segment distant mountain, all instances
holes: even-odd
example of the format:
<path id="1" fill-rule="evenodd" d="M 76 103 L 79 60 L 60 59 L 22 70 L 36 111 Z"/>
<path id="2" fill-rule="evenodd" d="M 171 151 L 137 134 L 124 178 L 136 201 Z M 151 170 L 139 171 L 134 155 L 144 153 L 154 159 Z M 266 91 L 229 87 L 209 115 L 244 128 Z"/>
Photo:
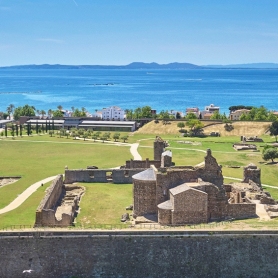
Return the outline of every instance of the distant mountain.
<path id="1" fill-rule="evenodd" d="M 118 65 L 120 66 L 112 65 L 64 65 L 56 64 L 52 65 L 48 64 L 37 65 L 31 64 L 33 65 L 20 65 L 16 66 L 0 67 L 0 68 L 5 69 L 201 69 L 202 67 L 193 64 L 187 63 L 171 63 L 167 64 L 149 63 L 138 62 L 134 62 L 127 65 Z"/>
<path id="2" fill-rule="evenodd" d="M 223 68 L 232 69 L 237 69 L 235 68 L 242 69 L 278 69 L 278 64 L 276 63 L 250 63 L 246 64 L 241 64 L 223 65 L 207 65 L 202 67 L 209 68 L 218 68 L 225 69 Z"/>
<path id="3" fill-rule="evenodd" d="M 216 69 L 278 69 L 278 63 L 255 63 L 243 64 L 221 65 L 209 65 L 199 66 L 194 64 L 188 63 L 179 63 L 177 62 L 165 64 L 151 63 L 138 62 L 134 62 L 127 65 L 71 65 L 51 64 L 47 64 L 37 65 L 33 64 L 29 65 L 21 65 L 4 67 L 0 67 L 0 69 L 144 69 L 148 70 L 155 69 L 205 69 L 211 68 Z"/>

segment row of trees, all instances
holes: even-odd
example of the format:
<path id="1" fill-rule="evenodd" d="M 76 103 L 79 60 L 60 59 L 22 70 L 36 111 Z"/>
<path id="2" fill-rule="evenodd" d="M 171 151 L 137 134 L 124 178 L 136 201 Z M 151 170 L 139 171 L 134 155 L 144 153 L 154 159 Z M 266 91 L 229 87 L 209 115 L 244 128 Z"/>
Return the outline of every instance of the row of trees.
<path id="1" fill-rule="evenodd" d="M 26 126 L 11 124 L 7 124 L 5 127 L 4 132 L 1 132 L 1 136 L 8 137 L 8 128 L 12 137 L 17 136 L 22 136 L 24 129 L 29 137 L 34 131 L 37 134 L 44 133 L 48 133 L 52 137 L 56 133 L 60 137 L 64 136 L 69 137 L 73 137 L 74 139 L 81 138 L 85 139 L 90 138 L 94 140 L 102 140 L 103 142 L 111 139 L 111 135 L 115 142 L 121 139 L 125 143 L 128 139 L 128 135 L 122 135 L 116 131 L 112 136 L 110 132 L 93 131 L 89 129 L 88 130 L 82 129 L 72 128 L 69 130 L 62 128 L 55 130 L 53 125 L 51 123 L 47 124 L 37 125 L 39 124 L 33 125 L 29 124 Z"/>
<path id="2" fill-rule="evenodd" d="M 57 109 L 55 110 L 50 109 L 46 112 L 45 110 L 38 110 L 33 106 L 31 106 L 27 104 L 23 106 L 16 107 L 12 104 L 11 104 L 7 107 L 6 112 L 0 112 L 0 118 L 5 118 L 3 119 L 9 118 L 10 120 L 12 115 L 15 120 L 19 120 L 20 116 L 33 116 L 37 115 L 43 117 L 47 115 L 49 118 L 56 117 L 63 117 L 64 115 L 62 111 L 62 107 L 61 105 L 57 106 Z M 87 112 L 85 108 L 83 106 L 81 109 L 73 107 L 71 107 L 72 111 L 71 112 L 73 117 L 85 117 Z"/>

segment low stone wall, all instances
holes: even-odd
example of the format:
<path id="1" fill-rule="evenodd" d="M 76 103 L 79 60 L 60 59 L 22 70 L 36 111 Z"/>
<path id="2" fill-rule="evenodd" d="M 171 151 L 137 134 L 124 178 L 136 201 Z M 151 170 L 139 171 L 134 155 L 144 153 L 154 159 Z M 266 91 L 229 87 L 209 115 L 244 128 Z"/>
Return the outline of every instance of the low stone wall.
<path id="1" fill-rule="evenodd" d="M 126 166 L 124 166 L 128 169 L 139 168 L 146 168 L 144 169 L 150 168 L 151 165 L 155 165 L 156 168 L 159 168 L 161 165 L 161 161 L 159 160 L 149 160 L 148 158 L 145 160 L 134 160 L 126 161 Z"/>
<path id="2" fill-rule="evenodd" d="M 181 232 L 177 233 L 168 231 L 164 233 L 141 233 L 133 234 L 129 233 L 117 235 L 113 233 L 89 233 L 81 235 L 71 232 L 65 235 L 52 232 L 47 236 L 40 236 L 40 232 L 30 237 L 21 237 L 16 233 L 10 237 L 0 236 L 0 258 L 1 262 L 0 269 L 0 277 L 10 278 L 19 277 L 49 278 L 66 277 L 171 277 L 175 278 L 186 277 L 194 278 L 205 277 L 278 277 L 277 259 L 278 255 L 278 235 L 269 231 L 265 234 L 258 234 L 254 231 L 248 234 L 228 232 L 224 234 L 214 234 L 214 232 L 200 233 Z M 31 269 L 32 273 L 24 273 L 22 271 Z"/>
<path id="3" fill-rule="evenodd" d="M 53 210 L 54 214 L 54 219 L 55 217 L 55 213 L 53 209 L 58 200 L 59 199 L 62 192 L 63 181 L 63 177 L 62 175 L 58 175 L 52 183 L 50 187 L 48 189 L 44 197 L 41 201 L 36 211 L 36 215 L 35 226 L 41 226 L 46 221 L 48 222 L 47 218 L 53 219 L 52 212 Z"/>
<path id="4" fill-rule="evenodd" d="M 133 175 L 143 171 L 146 168 L 140 169 L 135 169 L 89 169 L 69 170 L 65 170 L 65 181 L 63 181 L 67 184 L 70 184 L 76 182 L 86 182 L 91 183 L 95 182 L 104 183 L 111 182 L 119 184 L 123 183 L 132 183 L 132 177 Z"/>
<path id="5" fill-rule="evenodd" d="M 227 217 L 235 218 L 237 219 L 241 219 L 251 217 L 256 217 L 256 204 L 244 203 L 240 203 L 238 204 L 228 204 L 227 209 Z"/>
<path id="6" fill-rule="evenodd" d="M 62 213 L 60 219 L 57 219 L 55 215 L 56 211 L 56 205 L 62 194 L 63 188 L 63 176 L 59 175 L 52 183 L 52 184 L 48 189 L 44 198 L 43 198 L 36 211 L 35 227 L 44 226 L 69 226 L 72 222 L 74 218 L 74 214 L 76 203 L 75 201 L 70 208 L 67 213 Z"/>

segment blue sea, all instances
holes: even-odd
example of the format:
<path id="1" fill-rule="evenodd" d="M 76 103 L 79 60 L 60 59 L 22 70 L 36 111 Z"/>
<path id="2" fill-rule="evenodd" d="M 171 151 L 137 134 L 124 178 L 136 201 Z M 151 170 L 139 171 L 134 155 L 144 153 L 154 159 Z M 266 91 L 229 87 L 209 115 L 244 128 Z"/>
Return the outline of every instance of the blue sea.
<path id="1" fill-rule="evenodd" d="M 41 69 L 37 70 L 31 69 L 0 69 L 0 111 L 5 111 L 9 104 L 13 104 L 17 107 L 27 104 L 31 105 L 40 110 L 57 109 L 57 105 L 62 105 L 63 109 L 79 108 L 84 107 L 90 112 L 114 105 L 119 106 L 123 109 L 131 109 L 148 105 L 157 110 L 176 110 L 184 112 L 187 107 L 199 107 L 202 111 L 209 103 L 220 107 L 220 112 L 228 113 L 229 106 L 242 104 L 243 105 L 264 106 L 271 110 L 278 110 L 278 69 L 211 69 L 177 70 L 136 70 L 114 69 Z"/>

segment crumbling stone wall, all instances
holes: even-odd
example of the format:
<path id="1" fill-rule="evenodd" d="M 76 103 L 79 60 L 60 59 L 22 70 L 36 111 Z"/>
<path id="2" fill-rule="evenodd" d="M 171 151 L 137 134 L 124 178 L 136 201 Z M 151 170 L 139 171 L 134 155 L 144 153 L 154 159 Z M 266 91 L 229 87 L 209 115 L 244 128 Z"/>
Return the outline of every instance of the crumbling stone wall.
<path id="1" fill-rule="evenodd" d="M 249 164 L 248 166 L 244 167 L 244 173 L 243 171 L 244 176 L 243 178 L 243 182 L 248 183 L 252 182 L 256 184 L 261 187 L 261 169 L 257 167 L 257 166 L 253 164 Z"/>
<path id="2" fill-rule="evenodd" d="M 63 187 L 63 177 L 62 175 L 58 175 L 46 192 L 46 194 L 40 203 L 36 211 L 36 215 L 35 226 L 53 226 L 57 225 L 62 226 L 67 226 L 71 224 L 72 219 L 71 215 L 65 214 L 62 215 L 62 220 L 58 221 L 55 216 L 55 211 L 54 209 L 61 195 Z"/>
<path id="3" fill-rule="evenodd" d="M 167 145 L 166 141 L 165 141 L 158 136 L 157 136 L 154 142 L 154 160 L 159 161 L 161 160 L 161 156 L 164 151 L 164 150 Z"/>
<path id="4" fill-rule="evenodd" d="M 161 165 L 161 160 L 149 160 L 148 158 L 145 160 L 134 160 L 126 161 L 126 163 L 125 168 L 130 169 L 139 168 L 144 169 L 150 168 L 151 165 L 155 165 L 155 167 L 159 168 Z"/>
<path id="5" fill-rule="evenodd" d="M 132 183 L 132 177 L 133 175 L 142 171 L 146 169 L 138 168 L 136 169 L 87 169 L 69 170 L 65 170 L 65 182 L 66 184 L 70 184 L 76 182 L 86 182 L 91 183 L 96 182 L 105 183 L 109 182 L 118 183 Z"/>

